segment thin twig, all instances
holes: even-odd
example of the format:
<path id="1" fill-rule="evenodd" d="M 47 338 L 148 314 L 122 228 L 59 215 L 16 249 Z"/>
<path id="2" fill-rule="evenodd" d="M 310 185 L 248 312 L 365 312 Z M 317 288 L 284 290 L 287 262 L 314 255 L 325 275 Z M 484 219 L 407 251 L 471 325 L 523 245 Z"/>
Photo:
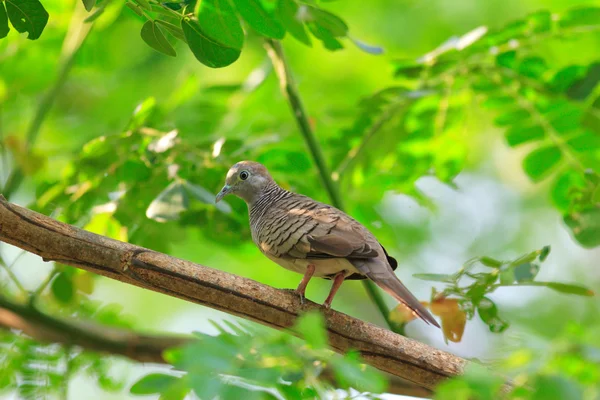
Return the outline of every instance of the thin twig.
<path id="1" fill-rule="evenodd" d="M 3 258 L 0 255 L 0 267 L 2 267 L 7 273 L 9 277 L 14 284 L 19 290 L 19 291 L 23 293 L 21 294 L 28 295 L 28 291 L 23 287 L 19 279 L 18 278 L 11 269 L 12 263 L 11 266 L 7 265 Z"/>
<path id="2" fill-rule="evenodd" d="M 277 41 L 273 40 L 266 40 L 266 48 L 279 81 L 281 90 L 288 101 L 293 113 L 295 119 L 306 144 L 316 165 L 322 182 L 333 205 L 339 209 L 344 210 L 344 204 L 338 188 L 336 184 L 332 179 L 331 172 L 327 166 L 320 146 L 315 136 L 309 123 L 305 109 L 288 65 L 285 58 L 281 44 Z M 367 292 L 376 305 L 382 316 L 390 328 L 394 330 L 394 325 L 389 316 L 389 309 L 380 292 L 373 282 L 369 280 L 363 280 L 363 284 Z"/>

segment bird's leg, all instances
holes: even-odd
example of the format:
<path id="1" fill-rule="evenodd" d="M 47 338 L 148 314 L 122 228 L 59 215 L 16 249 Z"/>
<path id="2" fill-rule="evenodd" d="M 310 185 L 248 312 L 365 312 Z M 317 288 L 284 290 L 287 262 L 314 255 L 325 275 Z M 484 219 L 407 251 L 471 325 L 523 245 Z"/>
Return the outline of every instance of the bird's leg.
<path id="1" fill-rule="evenodd" d="M 309 282 L 315 271 L 315 266 L 311 264 L 309 264 L 306 269 L 304 276 L 299 285 L 295 291 L 300 296 L 301 304 L 304 304 L 305 292 L 307 286 Z"/>
<path id="2" fill-rule="evenodd" d="M 346 275 L 346 271 L 341 271 L 335 275 L 332 287 L 328 296 L 323 305 L 326 309 L 330 309 L 334 297 L 344 280 Z"/>

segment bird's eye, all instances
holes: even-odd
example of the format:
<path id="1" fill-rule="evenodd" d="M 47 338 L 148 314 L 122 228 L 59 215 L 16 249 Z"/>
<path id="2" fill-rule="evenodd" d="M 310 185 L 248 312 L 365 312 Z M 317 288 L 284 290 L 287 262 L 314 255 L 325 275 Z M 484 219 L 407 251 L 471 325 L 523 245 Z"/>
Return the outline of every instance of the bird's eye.
<path id="1" fill-rule="evenodd" d="M 249 173 L 247 171 L 244 171 L 240 172 L 239 176 L 241 180 L 245 180 L 249 177 Z"/>

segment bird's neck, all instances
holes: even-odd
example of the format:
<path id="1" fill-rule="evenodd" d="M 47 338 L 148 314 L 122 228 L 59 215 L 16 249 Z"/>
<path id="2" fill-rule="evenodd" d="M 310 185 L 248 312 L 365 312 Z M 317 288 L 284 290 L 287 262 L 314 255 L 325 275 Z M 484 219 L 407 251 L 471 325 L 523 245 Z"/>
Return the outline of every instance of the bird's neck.
<path id="1" fill-rule="evenodd" d="M 245 199 L 251 214 L 261 213 L 274 202 L 286 196 L 289 192 L 283 189 L 274 182 L 270 182 L 269 184 L 264 186 L 261 191 L 256 191 L 253 195 L 246 199 Z"/>

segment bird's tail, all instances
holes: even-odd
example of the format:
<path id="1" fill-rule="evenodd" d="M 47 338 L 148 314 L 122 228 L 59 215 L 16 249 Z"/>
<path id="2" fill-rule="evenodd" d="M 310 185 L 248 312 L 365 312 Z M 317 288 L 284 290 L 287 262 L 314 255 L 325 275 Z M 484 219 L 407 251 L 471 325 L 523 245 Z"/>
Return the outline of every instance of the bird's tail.
<path id="1" fill-rule="evenodd" d="M 372 280 L 380 287 L 389 294 L 405 306 L 409 308 L 417 317 L 428 323 L 440 328 L 439 324 L 430 313 L 400 281 L 393 272 L 389 271 L 389 273 L 384 276 L 381 274 L 366 274 Z"/>

